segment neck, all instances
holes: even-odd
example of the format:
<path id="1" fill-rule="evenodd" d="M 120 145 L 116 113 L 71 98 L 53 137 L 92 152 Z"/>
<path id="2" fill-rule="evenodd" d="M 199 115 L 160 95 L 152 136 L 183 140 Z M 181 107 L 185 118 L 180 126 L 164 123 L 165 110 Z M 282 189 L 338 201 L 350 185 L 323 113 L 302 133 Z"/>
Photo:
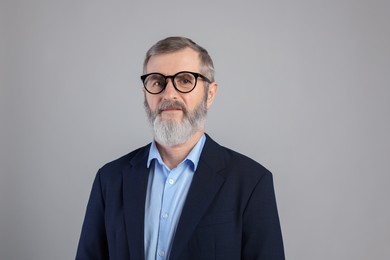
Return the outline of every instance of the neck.
<path id="1" fill-rule="evenodd" d="M 185 159 L 190 152 L 200 139 L 201 137 L 204 133 L 203 129 L 202 131 L 197 132 L 185 143 L 173 146 L 165 146 L 160 144 L 156 142 L 156 145 L 164 163 L 165 163 L 168 168 L 172 169 L 176 167 L 181 162 Z"/>

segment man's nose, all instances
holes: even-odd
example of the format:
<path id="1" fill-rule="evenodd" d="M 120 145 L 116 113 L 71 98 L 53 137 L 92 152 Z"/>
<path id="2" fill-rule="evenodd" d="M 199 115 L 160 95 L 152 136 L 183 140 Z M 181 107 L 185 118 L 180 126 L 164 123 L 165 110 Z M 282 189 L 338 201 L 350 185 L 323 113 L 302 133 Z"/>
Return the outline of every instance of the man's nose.
<path id="1" fill-rule="evenodd" d="M 165 99 L 172 99 L 177 98 L 178 92 L 175 88 L 172 79 L 167 79 L 166 86 L 163 92 L 162 93 Z"/>

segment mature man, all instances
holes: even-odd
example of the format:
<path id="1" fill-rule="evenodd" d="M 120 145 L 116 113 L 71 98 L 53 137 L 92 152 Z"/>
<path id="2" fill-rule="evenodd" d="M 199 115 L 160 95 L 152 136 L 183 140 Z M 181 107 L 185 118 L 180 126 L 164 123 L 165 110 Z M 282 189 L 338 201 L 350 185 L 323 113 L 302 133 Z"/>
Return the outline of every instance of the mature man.
<path id="1" fill-rule="evenodd" d="M 144 85 L 145 109 L 154 133 L 153 142 L 105 165 L 98 171 L 93 185 L 80 238 L 76 259 L 169 259 L 182 260 L 219 259 L 223 260 L 238 259 L 284 259 L 283 245 L 273 186 L 271 173 L 255 161 L 217 144 L 204 131 L 206 115 L 214 100 L 218 86 L 214 79 L 213 62 L 206 50 L 189 39 L 182 37 L 170 37 L 156 43 L 147 53 L 144 65 L 144 75 L 140 77 Z"/>

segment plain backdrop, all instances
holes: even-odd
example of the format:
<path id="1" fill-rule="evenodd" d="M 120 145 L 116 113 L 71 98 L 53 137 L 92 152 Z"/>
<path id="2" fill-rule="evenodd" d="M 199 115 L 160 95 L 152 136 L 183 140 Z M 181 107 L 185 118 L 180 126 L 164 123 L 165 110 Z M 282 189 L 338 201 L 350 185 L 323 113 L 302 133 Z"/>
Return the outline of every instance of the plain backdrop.
<path id="1" fill-rule="evenodd" d="M 219 92 L 208 117 L 207 132 L 219 143 L 252 157 L 273 172 L 287 260 L 387 260 L 390 254 L 390 170 L 390 1 L 372 0 L 227 1 L 223 0 L 196 1 L 70 0 L 3 0 L 0 4 L 0 69 L 1 84 L 0 101 L 0 260 L 62 260 L 74 258 L 87 201 L 95 173 L 102 165 L 151 141 L 152 136 L 145 116 L 141 86 L 142 63 L 146 50 L 158 40 L 173 35 L 187 36 L 208 49 L 215 63 Z"/>

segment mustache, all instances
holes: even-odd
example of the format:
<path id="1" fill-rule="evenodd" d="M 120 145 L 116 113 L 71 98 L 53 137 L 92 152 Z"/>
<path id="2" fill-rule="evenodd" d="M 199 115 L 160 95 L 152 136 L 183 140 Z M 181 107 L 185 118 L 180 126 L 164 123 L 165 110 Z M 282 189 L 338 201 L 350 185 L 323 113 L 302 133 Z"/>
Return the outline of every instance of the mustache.
<path id="1" fill-rule="evenodd" d="M 178 101 L 164 101 L 159 105 L 158 110 L 158 112 L 159 114 L 166 109 L 178 109 L 182 110 L 184 114 L 187 114 L 187 109 L 184 104 Z"/>

